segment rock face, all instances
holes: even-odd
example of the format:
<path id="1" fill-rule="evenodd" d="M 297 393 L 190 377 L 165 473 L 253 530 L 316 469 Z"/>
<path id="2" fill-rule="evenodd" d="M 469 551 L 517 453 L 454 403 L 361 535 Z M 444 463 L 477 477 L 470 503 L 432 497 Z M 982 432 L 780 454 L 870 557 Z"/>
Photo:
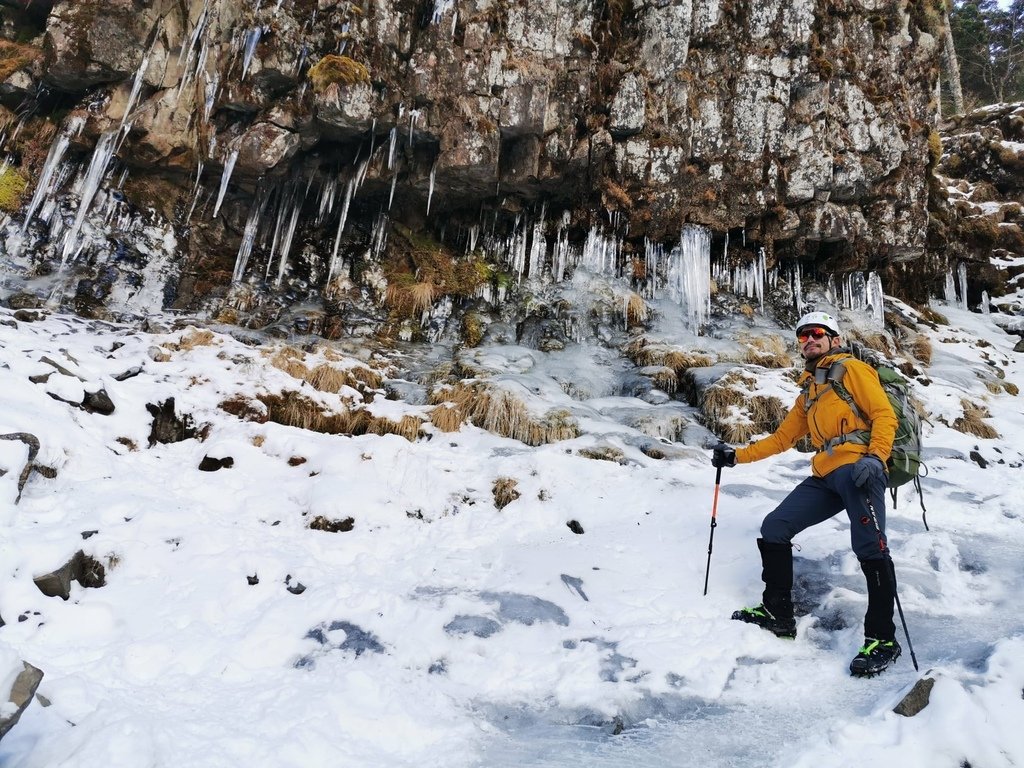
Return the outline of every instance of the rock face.
<path id="1" fill-rule="evenodd" d="M 1024 315 L 1024 304 L 1012 297 L 1001 299 L 1008 285 L 1013 285 L 1024 272 L 1024 110 L 1024 104 L 1005 104 L 983 108 L 950 119 L 943 125 L 942 157 L 937 167 L 937 179 L 945 188 L 948 202 L 937 209 L 932 218 L 930 235 L 943 246 L 950 264 L 963 263 L 967 276 L 967 304 L 974 309 L 982 303 L 982 292 L 987 293 L 993 307 L 1009 314 Z M 1006 330 L 1024 334 L 1024 327 L 1014 324 Z"/>
<path id="2" fill-rule="evenodd" d="M 27 177 L 39 180 L 3 236 L 23 269 L 77 273 L 63 299 L 86 314 L 146 301 L 181 308 L 223 306 L 246 315 L 262 305 L 266 322 L 299 297 L 341 303 L 355 291 L 371 304 L 400 273 L 423 274 L 414 252 L 387 237 L 396 223 L 463 252 L 484 248 L 487 260 L 512 273 L 556 272 L 559 242 L 582 248 L 595 224 L 622 240 L 619 268 L 652 244 L 674 245 L 684 222 L 706 225 L 718 249 L 731 232 L 733 257 L 750 259 L 763 246 L 770 260 L 822 260 L 830 269 L 877 268 L 925 254 L 928 217 L 929 142 L 938 60 L 939 1 L 837 3 L 832 0 L 636 0 L 632 3 L 589 0 L 378 0 L 368 3 L 301 0 L 255 3 L 238 0 L 59 0 L 44 21 L 26 15 L 23 25 L 37 23 L 39 58 L 18 71 L 47 86 L 35 101 L 36 117 L 15 140 Z M 515 250 L 542 251 L 525 267 L 515 265 Z M 110 210 L 124 223 L 110 228 Z"/>

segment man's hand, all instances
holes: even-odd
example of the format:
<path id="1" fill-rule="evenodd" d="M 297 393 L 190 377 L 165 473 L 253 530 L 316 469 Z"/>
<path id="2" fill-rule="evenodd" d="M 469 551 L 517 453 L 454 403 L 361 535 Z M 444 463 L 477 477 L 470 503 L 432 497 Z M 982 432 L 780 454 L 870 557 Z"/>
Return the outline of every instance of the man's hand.
<path id="1" fill-rule="evenodd" d="M 715 468 L 732 467 L 737 464 L 735 449 L 723 442 L 713 447 L 712 464 Z"/>
<path id="2" fill-rule="evenodd" d="M 853 466 L 853 475 L 854 482 L 857 487 L 862 487 L 880 481 L 885 482 L 885 470 L 884 465 L 880 459 L 872 454 L 869 454 L 859 459 Z"/>

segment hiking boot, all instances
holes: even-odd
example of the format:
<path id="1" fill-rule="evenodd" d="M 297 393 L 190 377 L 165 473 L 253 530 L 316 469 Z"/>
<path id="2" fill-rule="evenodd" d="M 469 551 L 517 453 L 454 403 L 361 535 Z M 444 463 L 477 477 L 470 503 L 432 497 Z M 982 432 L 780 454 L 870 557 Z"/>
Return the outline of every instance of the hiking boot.
<path id="1" fill-rule="evenodd" d="M 850 667 L 851 675 L 859 677 L 869 677 L 880 673 L 892 665 L 901 654 L 901 647 L 896 640 L 887 641 L 865 638 L 863 646 L 851 662 Z"/>
<path id="2" fill-rule="evenodd" d="M 777 617 L 762 604 L 752 608 L 744 608 L 733 613 L 731 619 L 753 624 L 772 633 L 781 638 L 792 639 L 796 637 L 796 624 L 794 618 Z"/>

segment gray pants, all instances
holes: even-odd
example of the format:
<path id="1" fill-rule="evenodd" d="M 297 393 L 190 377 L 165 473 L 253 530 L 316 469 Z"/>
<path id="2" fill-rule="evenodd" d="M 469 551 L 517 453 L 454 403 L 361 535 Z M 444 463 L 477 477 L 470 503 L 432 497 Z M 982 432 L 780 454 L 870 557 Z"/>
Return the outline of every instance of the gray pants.
<path id="1" fill-rule="evenodd" d="M 761 527 L 761 535 L 765 542 L 787 544 L 801 531 L 828 519 L 845 509 L 849 517 L 851 526 L 851 547 L 860 561 L 885 559 L 885 482 L 881 479 L 862 488 L 855 486 L 852 475 L 853 464 L 841 466 L 822 478 L 810 477 L 801 482 L 764 520 Z M 872 521 L 866 500 L 871 499 L 881 536 Z"/>

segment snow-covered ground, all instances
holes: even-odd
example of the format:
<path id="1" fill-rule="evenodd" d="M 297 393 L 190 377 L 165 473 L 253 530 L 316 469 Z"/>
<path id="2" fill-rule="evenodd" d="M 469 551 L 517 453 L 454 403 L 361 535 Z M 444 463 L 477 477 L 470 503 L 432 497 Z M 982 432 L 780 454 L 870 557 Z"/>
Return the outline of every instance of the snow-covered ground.
<path id="1" fill-rule="evenodd" d="M 232 417 L 217 406 L 233 396 L 298 388 L 257 350 L 225 335 L 190 346 L 191 330 L 156 335 L 57 315 L 27 323 L 0 313 L 0 434 L 27 432 L 40 438 L 38 465 L 56 470 L 54 478 L 33 472 L 17 505 L 17 479 L 29 449 L 20 441 L 1 442 L 0 527 L 0 683 L 17 657 L 45 671 L 36 699 L 0 744 L 2 768 L 186 766 L 203 768 L 308 766 L 897 766 L 998 768 L 1024 765 L 1024 619 L 1019 607 L 1024 543 L 1021 398 L 985 385 L 997 366 L 1009 381 L 1024 386 L 1022 357 L 991 317 L 937 304 L 951 324 L 927 331 L 934 350 L 928 385 L 917 388 L 934 422 L 926 428 L 929 474 L 923 481 L 930 531 L 924 530 L 916 496 L 903 489 L 889 524 L 903 607 L 921 672 L 914 672 L 907 646 L 895 668 L 872 680 L 852 679 L 846 669 L 861 640 L 864 588 L 843 515 L 798 537 L 799 638 L 789 642 L 728 618 L 734 609 L 760 600 L 760 566 L 754 541 L 762 518 L 808 470 L 808 455 L 793 453 L 723 472 L 708 596 L 702 597 L 715 473 L 699 445 L 667 445 L 660 460 L 640 451 L 639 433 L 608 416 L 649 404 L 599 391 L 573 405 L 584 435 L 534 448 L 469 426 L 410 442 L 396 435 L 334 436 Z M 105 587 L 72 585 L 70 600 L 43 596 L 32 579 L 62 566 L 78 549 L 106 565 Z M 149 446 L 150 405 L 171 398 L 207 437 Z M 982 439 L 950 429 L 964 399 L 987 407 L 1000 438 Z M 891 711 L 924 673 L 936 680 L 929 706 L 912 719 Z M 603 375 L 584 350 L 550 354 L 591 383 Z M 112 414 L 89 413 L 69 404 L 102 387 L 117 407 Z M 495 350 L 493 364 L 533 368 L 543 352 Z M 428 407 L 377 399 L 378 416 L 424 415 Z M 500 478 L 514 479 L 519 497 L 498 510 L 492 489 Z M 352 521 L 349 531 L 310 530 L 316 517 Z M 197 469 L 205 456 L 234 463 L 211 473 Z"/>

